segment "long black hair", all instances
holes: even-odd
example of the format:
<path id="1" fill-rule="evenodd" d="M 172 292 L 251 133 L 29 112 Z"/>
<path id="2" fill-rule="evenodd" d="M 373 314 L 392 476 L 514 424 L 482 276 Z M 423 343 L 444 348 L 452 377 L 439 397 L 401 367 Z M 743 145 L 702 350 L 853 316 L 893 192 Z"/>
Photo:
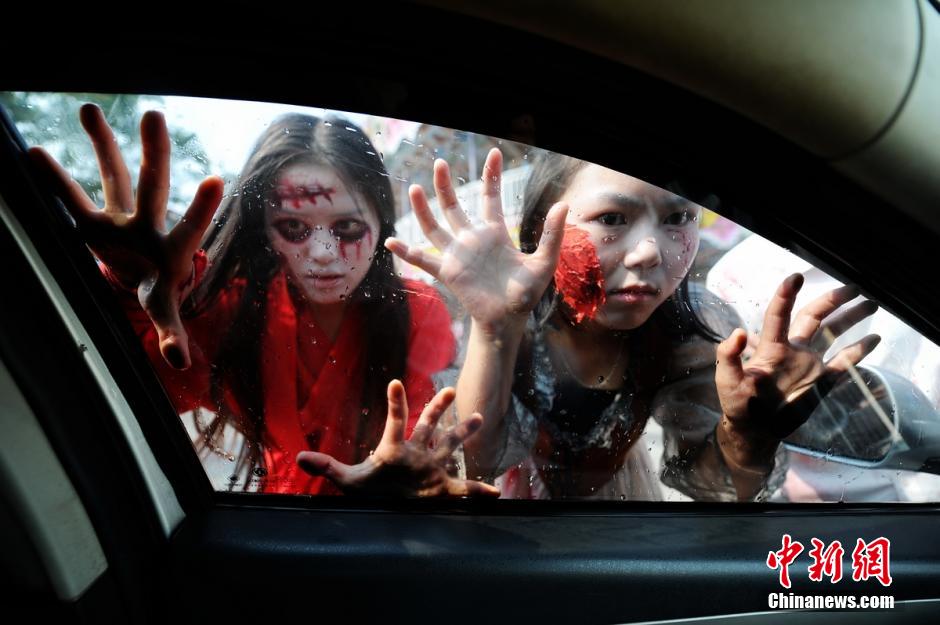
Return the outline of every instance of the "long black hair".
<path id="1" fill-rule="evenodd" d="M 268 287 L 283 264 L 267 237 L 267 205 L 275 200 L 279 174 L 287 167 L 302 163 L 332 168 L 353 196 L 375 213 L 380 225 L 377 245 L 368 271 L 356 290 L 347 297 L 348 303 L 358 305 L 364 317 L 363 342 L 367 364 L 362 396 L 363 414 L 356 443 L 359 462 L 378 441 L 381 428 L 372 423 L 385 413 L 386 387 L 391 378 L 403 378 L 406 366 L 409 313 L 403 294 L 403 284 L 394 271 L 392 254 L 380 243 L 394 234 L 395 208 L 388 175 L 375 147 L 361 129 L 346 120 L 293 113 L 275 119 L 256 142 L 232 192 L 220 208 L 216 227 L 210 228 L 202 243 L 210 260 L 205 275 L 184 306 L 184 314 L 191 318 L 212 305 L 223 291 L 240 282 L 245 287 L 233 320 L 212 359 L 210 374 L 210 395 L 217 412 L 208 424 L 196 424 L 209 447 L 228 422 L 246 437 L 233 474 L 263 475 L 263 442 L 265 429 L 264 392 L 261 382 L 261 341 L 265 326 Z"/>

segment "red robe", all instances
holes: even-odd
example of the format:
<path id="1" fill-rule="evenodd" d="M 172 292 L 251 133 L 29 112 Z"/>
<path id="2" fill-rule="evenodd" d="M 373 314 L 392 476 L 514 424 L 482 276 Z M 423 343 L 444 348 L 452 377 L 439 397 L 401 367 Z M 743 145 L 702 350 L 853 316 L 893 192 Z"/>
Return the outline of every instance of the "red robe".
<path id="1" fill-rule="evenodd" d="M 296 305 L 283 275 L 276 276 L 269 288 L 260 372 L 264 398 L 264 464 L 268 474 L 262 482 L 262 492 L 298 494 L 339 494 L 326 478 L 308 476 L 296 464 L 297 453 L 307 449 L 330 454 L 342 462 L 353 465 L 364 453 L 356 448 L 361 419 L 368 419 L 368 430 L 382 432 L 386 414 L 364 414 L 362 387 L 367 365 L 360 340 L 364 321 L 360 310 L 352 305 L 348 307 L 335 341 L 331 340 L 316 324 L 308 309 Z M 167 365 L 159 351 L 157 333 L 148 317 L 129 293 L 124 307 L 177 411 L 181 414 L 199 407 L 217 410 L 210 398 L 209 372 L 211 356 L 215 354 L 236 313 L 242 290 L 236 286 L 224 291 L 208 311 L 184 323 L 189 334 L 192 368 L 181 372 Z M 450 316 L 435 289 L 420 282 L 404 280 L 410 316 L 406 373 L 403 380 L 409 408 L 407 435 L 411 432 L 422 410 L 435 393 L 431 375 L 449 365 L 456 354 Z"/>

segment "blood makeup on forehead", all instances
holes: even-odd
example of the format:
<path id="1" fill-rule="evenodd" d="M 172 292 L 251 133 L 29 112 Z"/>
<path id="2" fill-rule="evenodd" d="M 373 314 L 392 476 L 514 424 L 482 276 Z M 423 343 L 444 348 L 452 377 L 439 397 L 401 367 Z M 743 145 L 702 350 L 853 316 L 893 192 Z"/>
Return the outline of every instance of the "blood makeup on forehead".
<path id="1" fill-rule="evenodd" d="M 554 276 L 555 286 L 565 304 L 572 310 L 574 321 L 579 323 L 586 319 L 591 320 L 606 301 L 606 293 L 604 279 L 596 249 L 587 232 L 575 226 L 568 225 L 565 230 L 560 257 Z"/>
<path id="2" fill-rule="evenodd" d="M 344 261 L 348 261 L 349 259 L 348 247 L 353 244 L 355 248 L 355 260 L 359 262 L 362 258 L 363 241 L 367 239 L 367 248 L 371 250 L 372 244 L 372 232 L 370 227 L 366 226 L 366 229 L 362 236 L 353 241 L 348 241 L 340 239 L 339 245 L 339 249 L 341 256 Z"/>
<path id="3" fill-rule="evenodd" d="M 306 201 L 316 206 L 318 198 L 323 197 L 332 205 L 333 203 L 332 197 L 336 192 L 335 187 L 327 187 L 315 180 L 312 184 L 306 185 L 294 185 L 282 181 L 277 187 L 276 192 L 278 197 L 284 205 L 289 205 L 298 210 L 302 207 L 302 203 Z"/>

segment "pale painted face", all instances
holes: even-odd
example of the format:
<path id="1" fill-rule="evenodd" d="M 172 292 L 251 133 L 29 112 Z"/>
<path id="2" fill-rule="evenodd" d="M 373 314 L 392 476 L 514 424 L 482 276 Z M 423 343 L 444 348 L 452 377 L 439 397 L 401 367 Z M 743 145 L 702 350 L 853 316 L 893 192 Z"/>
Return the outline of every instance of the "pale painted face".
<path id="1" fill-rule="evenodd" d="M 674 194 L 632 177 L 597 165 L 588 165 L 579 171 L 560 200 L 569 203 L 567 226 L 582 229 L 596 250 L 606 301 L 597 309 L 593 322 L 610 329 L 627 330 L 636 328 L 646 322 L 657 307 L 673 294 L 689 270 L 699 246 L 698 225 L 701 217 L 702 207 Z"/>
<path id="2" fill-rule="evenodd" d="M 268 207 L 267 234 L 273 247 L 281 257 L 289 277 L 312 305 L 340 305 L 360 284 L 368 271 L 376 248 L 379 231 L 379 218 L 364 202 L 352 195 L 333 169 L 319 165 L 297 164 L 284 169 L 280 174 L 273 204 Z"/>

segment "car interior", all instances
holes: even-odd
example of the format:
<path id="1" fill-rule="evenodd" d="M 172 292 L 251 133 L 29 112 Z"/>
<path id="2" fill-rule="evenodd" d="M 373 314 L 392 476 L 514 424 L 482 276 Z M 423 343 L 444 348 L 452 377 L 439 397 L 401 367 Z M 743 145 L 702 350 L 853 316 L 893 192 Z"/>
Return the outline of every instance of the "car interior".
<path id="1" fill-rule="evenodd" d="M 230 492 L 214 488 L 132 328 L 67 212 L 27 162 L 26 143 L 10 111 L 3 110 L 0 144 L 0 246 L 9 288 L 0 308 L 0 597 L 0 612 L 21 619 L 45 616 L 83 622 L 150 622 L 333 617 L 343 621 L 644 623 L 649 622 L 844 622 L 845 612 L 768 610 L 768 593 L 893 595 L 894 609 L 853 611 L 852 622 L 926 622 L 939 611 L 940 543 L 934 539 L 939 503 L 930 493 L 915 503 L 873 501 L 768 502 L 422 499 L 351 496 L 318 497 Z M 721 198 L 721 214 L 862 292 L 933 345 L 940 343 L 940 302 L 932 259 L 940 241 L 940 124 L 940 8 L 929 0 L 796 3 L 723 0 L 713 3 L 647 3 L 429 2 L 305 7 L 279 2 L 155 8 L 104 33 L 101 19 L 75 8 L 38 35 L 39 9 L 11 9 L 9 33 L 0 38 L 2 91 L 183 96 L 291 104 L 406 120 L 494 137 L 578 157 L 655 183 L 678 177 L 705 185 Z M 873 580 L 818 584 L 796 573 L 791 590 L 781 588 L 766 559 L 786 534 L 854 545 L 858 538 L 889 537 L 892 585 Z M 940 475 L 940 430 L 927 418 L 896 424 L 910 449 L 891 448 L 875 425 L 853 422 L 855 442 L 820 454 L 892 470 Z M 902 398 L 910 415 L 934 414 L 917 393 Z M 826 428 L 790 443 L 817 451 Z M 872 373 L 870 385 L 894 388 L 891 374 Z M 876 457 L 857 450 L 889 446 Z"/>

